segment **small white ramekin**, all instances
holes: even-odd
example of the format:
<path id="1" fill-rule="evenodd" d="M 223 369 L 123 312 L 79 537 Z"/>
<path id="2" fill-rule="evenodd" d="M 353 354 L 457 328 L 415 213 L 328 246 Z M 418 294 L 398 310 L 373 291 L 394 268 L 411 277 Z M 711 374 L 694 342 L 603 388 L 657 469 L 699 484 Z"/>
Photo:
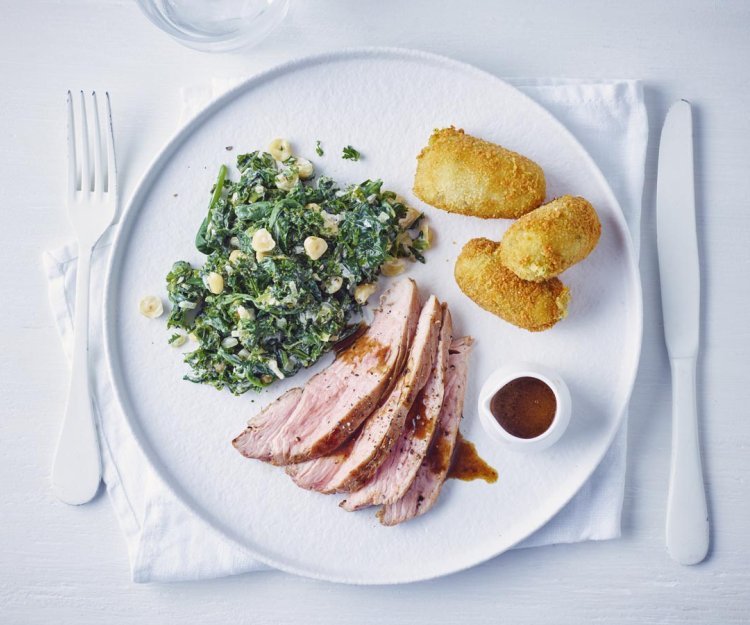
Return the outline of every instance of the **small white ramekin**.
<path id="1" fill-rule="evenodd" d="M 568 427 L 571 415 L 571 397 L 567 386 L 560 376 L 544 366 L 527 363 L 518 363 L 495 370 L 487 379 L 480 392 L 478 409 L 482 426 L 493 441 L 500 443 L 513 450 L 524 452 L 535 452 L 546 449 L 558 441 Z M 550 427 L 538 437 L 527 439 L 516 437 L 505 430 L 491 413 L 490 404 L 495 393 L 512 381 L 523 377 L 531 377 L 541 380 L 551 388 L 555 396 L 556 404 L 556 411 Z"/>

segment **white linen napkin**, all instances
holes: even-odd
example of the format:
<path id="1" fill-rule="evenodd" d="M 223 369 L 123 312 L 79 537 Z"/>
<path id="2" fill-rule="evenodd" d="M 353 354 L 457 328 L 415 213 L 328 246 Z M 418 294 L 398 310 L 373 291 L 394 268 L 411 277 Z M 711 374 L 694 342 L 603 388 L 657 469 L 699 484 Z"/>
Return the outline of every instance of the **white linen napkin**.
<path id="1" fill-rule="evenodd" d="M 104 364 L 101 307 L 92 306 L 90 324 L 90 356 L 92 360 L 94 399 L 103 456 L 103 480 L 128 545 L 133 580 L 139 582 L 207 579 L 268 568 L 255 560 L 242 546 L 227 539 L 187 509 L 158 478 L 136 442 L 116 404 Z M 509 81 L 551 111 L 577 137 L 601 167 L 623 209 L 637 251 L 639 244 L 640 216 L 648 127 L 641 83 L 628 80 L 601 81 L 538 79 L 513 79 Z M 626 467 L 626 421 L 604 459 L 591 478 L 561 512 L 545 526 L 518 546 L 523 547 L 615 538 L 619 536 Z M 77 251 L 74 243 L 44 254 L 51 305 L 65 351 L 70 357 L 73 335 L 72 327 Z M 229 88 L 234 81 L 216 81 L 210 87 L 184 89 L 182 120 L 188 119 L 212 98 Z M 97 246 L 92 260 L 91 297 L 94 304 L 102 300 L 105 268 L 114 228 L 110 228 Z"/>

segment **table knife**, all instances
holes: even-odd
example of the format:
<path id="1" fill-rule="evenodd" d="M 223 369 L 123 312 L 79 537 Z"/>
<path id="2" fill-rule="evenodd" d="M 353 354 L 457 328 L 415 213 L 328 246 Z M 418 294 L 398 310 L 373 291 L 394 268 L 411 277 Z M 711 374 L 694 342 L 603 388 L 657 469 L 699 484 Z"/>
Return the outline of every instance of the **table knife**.
<path id="1" fill-rule="evenodd" d="M 666 521 L 666 546 L 672 558 L 682 564 L 695 564 L 705 559 L 709 543 L 709 526 L 700 452 L 696 398 L 696 364 L 699 348 L 700 282 L 695 215 L 692 112 L 689 101 L 681 100 L 670 107 L 662 130 L 659 148 L 656 203 L 657 223 L 657 242 L 665 338 L 671 366 L 672 388 L 672 449 Z"/>

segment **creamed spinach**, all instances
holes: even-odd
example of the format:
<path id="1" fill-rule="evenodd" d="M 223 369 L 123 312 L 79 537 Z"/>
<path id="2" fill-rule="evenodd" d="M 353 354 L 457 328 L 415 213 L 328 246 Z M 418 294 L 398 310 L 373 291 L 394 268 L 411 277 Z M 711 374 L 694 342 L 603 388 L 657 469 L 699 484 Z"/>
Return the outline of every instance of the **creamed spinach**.
<path id="1" fill-rule="evenodd" d="M 423 251 L 428 247 L 427 230 L 419 227 L 422 216 L 399 201 L 395 193 L 383 190 L 379 179 L 343 188 L 330 178 L 321 177 L 314 181 L 301 181 L 294 156 L 279 164 L 268 152 L 254 152 L 237 157 L 238 181 L 230 180 L 225 165 L 220 169 L 206 215 L 196 235 L 195 246 L 207 257 L 202 266 L 195 267 L 185 261 L 176 261 L 167 277 L 168 296 L 172 306 L 167 326 L 189 333 L 198 346 L 184 356 L 191 370 L 186 379 L 240 394 L 250 390 L 259 390 L 310 365 L 356 329 L 351 319 L 360 312 L 369 285 L 376 283 L 384 263 L 392 265 L 402 258 L 424 262 Z M 305 250 L 307 237 L 323 238 L 328 247 L 315 261 Z M 270 251 L 256 251 L 252 235 L 264 228 L 274 241 Z"/>

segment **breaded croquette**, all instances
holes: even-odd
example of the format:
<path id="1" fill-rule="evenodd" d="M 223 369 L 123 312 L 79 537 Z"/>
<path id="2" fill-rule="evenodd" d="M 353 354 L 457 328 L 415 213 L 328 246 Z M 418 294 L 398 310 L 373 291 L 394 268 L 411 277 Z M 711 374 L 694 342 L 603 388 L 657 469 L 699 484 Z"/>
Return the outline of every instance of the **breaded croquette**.
<path id="1" fill-rule="evenodd" d="M 549 328 L 566 316 L 570 293 L 559 279 L 554 278 L 545 282 L 531 282 L 522 280 L 504 266 L 500 260 L 501 244 L 484 238 L 477 238 L 469 241 L 463 248 L 456 262 L 454 273 L 457 284 L 466 295 L 484 309 L 519 327 L 532 331 L 541 331 Z"/>
<path id="2" fill-rule="evenodd" d="M 521 279 L 535 281 L 543 281 L 559 275 L 569 267 L 585 258 L 597 245 L 601 232 L 601 225 L 596 212 L 592 205 L 582 197 L 562 196 L 520 218 L 509 227 L 502 239 L 502 248 L 500 258 L 504 266 L 511 270 Z"/>
<path id="3" fill-rule="evenodd" d="M 463 131 L 451 127 L 435 131 L 430 138 L 428 145 L 419 153 L 413 191 L 424 202 L 446 211 L 485 218 L 517 218 L 542 205 L 546 194 L 545 176 L 541 167 L 526 157 L 489 142 L 467 135 Z"/>

